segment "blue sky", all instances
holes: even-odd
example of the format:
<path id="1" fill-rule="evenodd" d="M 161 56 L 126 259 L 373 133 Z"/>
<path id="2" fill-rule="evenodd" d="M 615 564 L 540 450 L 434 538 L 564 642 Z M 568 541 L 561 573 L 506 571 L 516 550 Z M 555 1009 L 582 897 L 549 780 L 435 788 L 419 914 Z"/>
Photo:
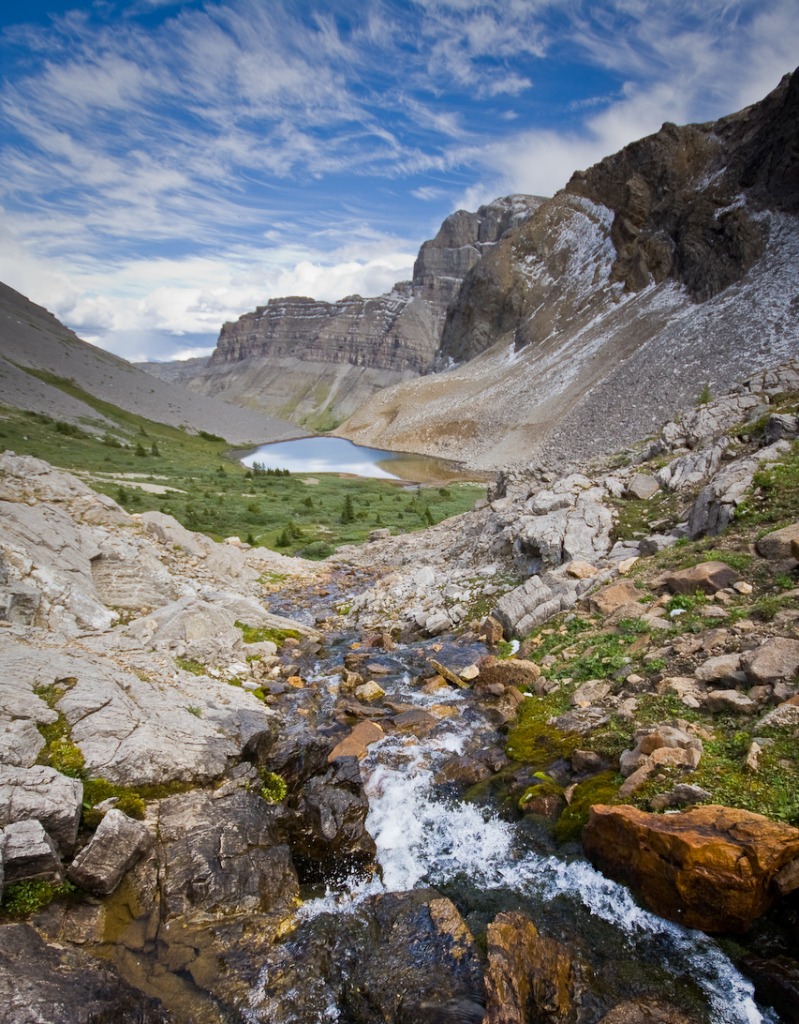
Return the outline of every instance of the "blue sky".
<path id="1" fill-rule="evenodd" d="M 799 3 L 795 0 L 620 0 L 590 3 L 579 0 L 230 0 L 220 3 L 126 0 L 73 4 L 52 0 L 5 0 L 0 15 L 0 279 L 51 310 L 83 337 L 129 358 L 172 358 L 213 348 L 221 324 L 279 295 L 302 294 L 322 298 L 379 294 L 410 275 L 417 249 L 447 214 L 514 191 L 550 196 L 578 170 L 668 122 L 704 121 L 732 112 L 762 97 L 799 63 Z"/>

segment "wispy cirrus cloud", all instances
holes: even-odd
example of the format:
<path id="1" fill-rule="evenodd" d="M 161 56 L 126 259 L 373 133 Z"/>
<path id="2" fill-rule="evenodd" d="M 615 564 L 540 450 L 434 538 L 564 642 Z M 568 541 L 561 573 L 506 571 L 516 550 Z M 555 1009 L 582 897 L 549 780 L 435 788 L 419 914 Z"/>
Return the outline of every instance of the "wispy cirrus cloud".
<path id="1" fill-rule="evenodd" d="M 222 322 L 283 291 L 306 292 L 323 297 L 381 291 L 409 273 L 417 246 L 457 204 L 472 207 L 509 190 L 549 194 L 584 166 L 668 121 L 705 120 L 756 100 L 799 60 L 799 33 L 793 0 L 680 0 L 662 6 L 643 0 L 366 0 L 361 3 L 219 0 L 203 4 L 137 0 L 127 5 L 69 9 L 44 22 L 8 23 L 0 40 L 6 78 L 0 88 L 0 155 L 3 159 L 0 276 L 111 347 L 116 337 L 128 352 L 139 329 L 145 345 L 179 336 L 212 340 Z"/>

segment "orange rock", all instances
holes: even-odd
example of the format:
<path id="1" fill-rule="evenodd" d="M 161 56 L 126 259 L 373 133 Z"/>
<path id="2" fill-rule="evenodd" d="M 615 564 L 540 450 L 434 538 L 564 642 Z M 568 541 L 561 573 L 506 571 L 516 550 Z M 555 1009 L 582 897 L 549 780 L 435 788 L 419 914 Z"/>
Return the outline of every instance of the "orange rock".
<path id="1" fill-rule="evenodd" d="M 780 895 L 774 876 L 799 856 L 799 830 L 750 812 L 718 805 L 705 805 L 677 814 L 662 815 L 647 813 L 630 806 L 595 805 L 581 837 L 588 858 L 603 873 L 630 886 L 653 911 L 669 919 L 710 932 L 744 932 Z"/>
<path id="2" fill-rule="evenodd" d="M 338 757 L 349 756 L 355 756 L 360 760 L 366 756 L 368 746 L 384 737 L 384 730 L 376 723 L 367 720 L 361 722 L 353 728 L 349 735 L 337 744 L 330 753 L 327 760 L 331 762 Z"/>
<path id="3" fill-rule="evenodd" d="M 691 568 L 667 574 L 662 580 L 672 593 L 691 595 L 701 590 L 708 594 L 714 594 L 718 591 L 730 586 L 741 579 L 739 574 L 725 563 L 718 561 L 709 561 L 697 565 Z"/>
<path id="4" fill-rule="evenodd" d="M 517 686 L 522 685 L 532 688 L 535 682 L 541 675 L 541 670 L 538 665 L 526 659 L 510 658 L 504 660 L 488 659 L 480 663 L 480 671 L 479 682 L 482 687 L 496 683 L 506 686 L 512 685 Z"/>
<path id="5" fill-rule="evenodd" d="M 486 1007 L 485 1024 L 525 1024 L 532 1020 L 571 1020 L 574 991 L 574 957 L 570 950 L 555 940 L 541 936 L 532 921 L 519 912 L 500 913 L 487 928 L 488 967 L 485 977 Z"/>
<path id="6" fill-rule="evenodd" d="M 589 608 L 603 615 L 608 615 L 617 609 L 625 605 L 637 603 L 643 595 L 631 580 L 625 580 L 607 586 L 592 594 L 589 600 Z"/>

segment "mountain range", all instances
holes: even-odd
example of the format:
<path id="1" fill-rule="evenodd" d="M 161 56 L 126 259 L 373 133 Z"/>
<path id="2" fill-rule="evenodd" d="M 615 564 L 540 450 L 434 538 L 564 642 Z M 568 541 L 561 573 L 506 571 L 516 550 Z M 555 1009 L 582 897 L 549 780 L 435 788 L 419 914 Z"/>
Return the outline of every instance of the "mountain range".
<path id="1" fill-rule="evenodd" d="M 265 409 L 308 427 L 326 428 L 360 443 L 459 459 L 476 468 L 597 454 L 648 434 L 664 416 L 694 405 L 700 392 L 720 393 L 761 367 L 788 359 L 798 348 L 799 271 L 799 73 L 793 73 L 760 103 L 712 123 L 678 127 L 672 123 L 585 171 L 575 173 L 566 188 L 547 201 L 517 195 L 498 200 L 472 214 L 460 211 L 447 218 L 435 238 L 422 244 L 411 281 L 374 300 L 353 296 L 331 304 L 304 298 L 275 299 L 222 328 L 216 350 L 204 367 L 188 366 L 180 381 L 193 391 L 226 396 L 245 407 Z M 173 366 L 147 366 L 154 373 L 175 375 Z"/>
<path id="2" fill-rule="evenodd" d="M 0 289 L 4 325 L 0 355 L 0 402 L 75 420 L 87 414 L 79 398 L 47 378 L 69 379 L 100 399 L 169 424 L 212 431 L 235 443 L 281 439 L 326 429 L 364 445 L 452 458 L 478 470 L 592 457 L 647 436 L 663 419 L 744 381 L 757 370 L 790 359 L 799 349 L 799 70 L 760 102 L 716 122 L 678 127 L 671 124 L 581 172 L 551 199 L 518 195 L 498 199 L 475 212 L 457 211 L 420 248 L 411 280 L 374 299 L 352 295 L 331 304 L 306 297 L 276 298 L 222 327 L 216 349 L 208 360 L 133 366 L 78 339 L 49 313 L 3 285 Z"/>

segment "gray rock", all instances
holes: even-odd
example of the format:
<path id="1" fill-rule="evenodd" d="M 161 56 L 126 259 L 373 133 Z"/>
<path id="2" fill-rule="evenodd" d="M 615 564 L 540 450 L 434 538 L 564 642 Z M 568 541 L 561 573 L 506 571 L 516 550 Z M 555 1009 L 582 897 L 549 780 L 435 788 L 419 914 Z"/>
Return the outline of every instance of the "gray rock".
<path id="1" fill-rule="evenodd" d="M 688 526 L 691 537 L 707 534 L 713 535 L 718 533 L 730 524 L 734 516 L 736 507 L 744 500 L 755 473 L 761 466 L 777 460 L 790 448 L 787 441 L 779 441 L 753 455 L 735 460 L 719 472 L 701 491 L 690 512 Z"/>
<path id="2" fill-rule="evenodd" d="M 737 654 L 727 654 L 709 658 L 696 668 L 695 673 L 696 679 L 705 684 L 723 681 L 728 681 L 734 684 L 745 683 L 746 675 L 740 671 L 741 661 L 741 656 Z"/>
<path id="3" fill-rule="evenodd" d="M 453 622 L 449 614 L 443 610 L 437 610 L 425 616 L 423 629 L 431 636 L 439 635 L 453 628 Z"/>
<path id="4" fill-rule="evenodd" d="M 60 855 L 52 840 L 39 821 L 28 819 L 7 824 L 0 833 L 0 845 L 2 849 L 6 884 L 21 881 L 43 880 L 59 883 L 64 879 Z"/>
<path id="5" fill-rule="evenodd" d="M 653 476 L 647 474 L 637 473 L 628 484 L 625 493 L 625 497 L 642 500 L 647 500 L 653 497 L 660 489 L 659 481 Z"/>
<path id="6" fill-rule="evenodd" d="M 26 768 L 32 767 L 36 763 L 39 753 L 45 744 L 45 740 L 32 720 L 20 719 L 13 719 L 9 721 L 0 721 L 0 750 L 3 762 L 9 765 Z M 2 694 L 2 687 L 0 687 L 0 697 Z"/>
<path id="7" fill-rule="evenodd" d="M 125 558 L 112 553 L 93 560 L 91 564 L 91 573 L 96 592 L 103 603 L 114 608 L 132 610 L 156 608 L 166 604 L 177 596 L 177 589 L 168 571 L 151 553 L 143 551 L 137 551 Z"/>
<path id="8" fill-rule="evenodd" d="M 695 449 L 703 446 L 709 441 L 724 433 L 731 427 L 745 420 L 748 412 L 758 406 L 762 400 L 756 394 L 739 394 L 726 396 L 700 406 L 685 417 L 682 426 L 682 433 L 689 447 Z"/>
<path id="9" fill-rule="evenodd" d="M 774 414 L 769 417 L 765 427 L 764 434 L 765 440 L 767 445 L 771 445 L 776 441 L 782 439 L 795 439 L 799 433 L 799 417 L 793 414 Z"/>
<path id="10" fill-rule="evenodd" d="M 757 723 L 756 728 L 782 728 L 799 726 L 799 703 L 795 703 L 791 701 L 787 701 L 774 708 L 762 717 Z"/>
<path id="11" fill-rule="evenodd" d="M 650 799 L 650 806 L 653 811 L 661 811 L 671 807 L 686 806 L 691 806 L 712 800 L 712 794 L 701 787 L 688 784 L 677 784 L 668 793 L 658 794 Z"/>
<path id="12" fill-rule="evenodd" d="M 724 712 L 749 714 L 756 710 L 757 704 L 750 697 L 735 690 L 729 689 L 725 690 L 713 690 L 708 692 L 704 701 L 705 708 L 712 712 Z"/>
<path id="13" fill-rule="evenodd" d="M 106 811 L 88 845 L 83 848 L 68 869 L 67 876 L 76 885 L 96 895 L 107 895 L 114 891 L 126 873 L 152 847 L 153 837 L 144 822 L 135 821 L 116 809 Z"/>
<path id="14" fill-rule="evenodd" d="M 20 625 L 34 625 L 42 599 L 41 591 L 37 588 L 23 583 L 17 583 L 12 586 L 0 586 L 0 618 L 8 622 Z"/>
<path id="15" fill-rule="evenodd" d="M 675 545 L 679 537 L 673 534 L 655 534 L 639 540 L 639 551 L 642 556 L 650 556 Z"/>
<path id="16" fill-rule="evenodd" d="M 81 812 L 83 789 L 81 781 L 61 775 L 54 768 L 38 765 L 28 768 L 0 765 L 0 826 L 33 819 L 38 820 L 55 843 L 61 856 L 67 857 L 71 855 L 75 845 Z"/>
<path id="17" fill-rule="evenodd" d="M 240 789 L 216 799 L 211 793 L 197 791 L 169 798 L 161 803 L 158 820 L 158 855 L 161 866 L 162 915 L 164 920 L 211 915 L 239 915 L 289 909 L 298 892 L 297 876 L 287 847 L 279 839 L 274 810 L 253 792 Z"/>
<path id="18" fill-rule="evenodd" d="M 742 667 L 754 683 L 775 683 L 786 680 L 792 680 L 799 671 L 799 640 L 781 637 L 769 638 L 758 647 L 742 655 L 741 659 Z"/>
<path id="19" fill-rule="evenodd" d="M 503 596 L 497 604 L 492 614 L 502 625 L 507 636 L 522 636 L 562 609 L 561 597 L 555 593 L 535 574 L 523 584 Z"/>
<path id="20" fill-rule="evenodd" d="M 710 447 L 700 451 L 690 453 L 674 460 L 655 474 L 661 485 L 672 491 L 678 491 L 692 487 L 712 478 L 718 471 L 721 464 L 722 454 L 728 445 L 726 438 L 722 438 Z"/>

